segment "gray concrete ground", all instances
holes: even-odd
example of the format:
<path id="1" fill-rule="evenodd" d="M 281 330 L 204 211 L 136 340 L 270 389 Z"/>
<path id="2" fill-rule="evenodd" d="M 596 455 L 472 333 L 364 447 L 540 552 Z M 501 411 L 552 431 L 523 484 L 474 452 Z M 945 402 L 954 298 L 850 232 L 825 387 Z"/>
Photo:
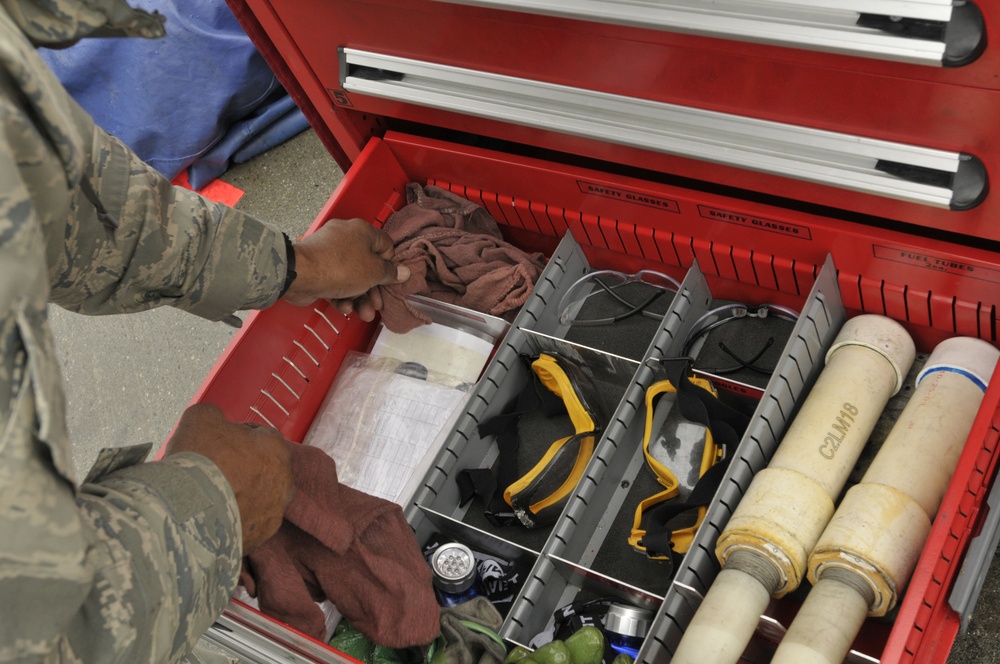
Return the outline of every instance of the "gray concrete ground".
<path id="1" fill-rule="evenodd" d="M 74 460 L 81 477 L 102 448 L 149 441 L 158 446 L 169 434 L 180 413 L 235 332 L 225 324 L 208 322 L 169 308 L 130 316 L 87 318 L 52 307 L 52 322 L 68 391 L 70 433 L 74 442 Z M 312 132 L 307 132 L 248 163 L 233 168 L 222 178 L 247 192 L 236 207 L 273 223 L 289 234 L 302 233 L 314 219 L 343 175 Z M 1000 661 L 1000 569 L 993 564 L 967 634 L 960 635 L 948 660 L 949 664 L 981 664 Z"/>

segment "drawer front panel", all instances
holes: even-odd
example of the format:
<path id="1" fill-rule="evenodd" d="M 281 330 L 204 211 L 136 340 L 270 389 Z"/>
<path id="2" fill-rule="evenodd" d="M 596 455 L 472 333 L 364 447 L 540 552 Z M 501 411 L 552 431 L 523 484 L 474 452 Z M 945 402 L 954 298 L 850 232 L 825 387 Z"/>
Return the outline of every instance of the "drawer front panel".
<path id="1" fill-rule="evenodd" d="M 921 150 L 970 155 L 984 163 L 986 180 L 999 171 L 1000 145 L 990 123 L 1000 114 L 1000 94 L 990 69 L 983 82 L 957 81 L 954 73 L 985 66 L 979 60 L 965 68 L 945 69 L 885 63 L 873 68 L 862 59 L 749 44 L 538 15 L 433 2 L 310 2 L 267 4 L 274 30 L 292 45 L 297 60 L 296 75 L 326 123 L 333 126 L 346 151 L 356 155 L 370 135 L 381 135 L 387 123 L 414 122 L 559 151 L 568 159 L 587 158 L 697 181 L 702 188 L 725 188 L 748 197 L 796 200 L 823 207 L 842 217 L 854 212 L 871 216 L 870 224 L 903 223 L 922 227 L 925 233 L 944 231 L 1000 240 L 996 222 L 1000 205 L 990 197 L 966 211 L 947 210 L 948 200 L 914 202 L 911 196 L 881 190 L 872 180 L 885 179 L 907 188 L 925 185 L 926 173 L 914 173 L 890 160 L 878 175 L 848 166 L 835 183 L 809 176 L 811 170 L 827 168 L 827 156 L 814 154 L 808 141 L 799 138 L 799 131 L 831 132 L 861 144 L 884 141 Z M 640 109 L 648 104 L 729 116 L 743 121 L 777 123 L 791 144 L 805 148 L 800 166 L 777 171 L 765 163 L 734 159 L 731 140 L 692 137 L 697 147 L 662 146 L 642 128 L 651 125 L 670 135 L 684 131 L 683 124 L 657 117 L 624 130 L 602 113 L 578 119 L 586 125 L 604 124 L 602 133 L 588 134 L 558 119 L 542 125 L 523 116 L 516 93 L 506 94 L 507 109 L 499 113 L 483 113 L 462 90 L 454 90 L 448 105 L 404 96 L 391 98 L 349 81 L 338 50 L 342 48 L 441 67 L 449 67 L 543 84 L 532 106 L 557 107 L 559 85 L 590 95 L 608 95 Z M 853 175 L 855 185 L 843 182 Z"/>

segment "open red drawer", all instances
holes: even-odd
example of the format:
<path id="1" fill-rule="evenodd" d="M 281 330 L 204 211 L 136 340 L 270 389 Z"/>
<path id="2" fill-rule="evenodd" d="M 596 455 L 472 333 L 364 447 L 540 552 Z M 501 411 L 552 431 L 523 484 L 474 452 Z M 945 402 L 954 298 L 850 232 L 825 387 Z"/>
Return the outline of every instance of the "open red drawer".
<path id="1" fill-rule="evenodd" d="M 695 260 L 716 297 L 745 301 L 768 301 L 800 306 L 816 283 L 828 253 L 837 266 L 836 284 L 847 311 L 885 314 L 905 324 L 922 351 L 953 335 L 977 336 L 995 342 L 995 310 L 992 304 L 1000 299 L 1000 264 L 991 252 L 701 192 L 449 142 L 390 132 L 383 140 L 371 139 L 317 220 L 317 225 L 330 218 L 363 217 L 379 224 L 404 203 L 403 188 L 411 181 L 440 185 L 482 205 L 498 220 L 507 238 L 523 248 L 552 254 L 567 230 L 578 240 L 591 267 L 630 270 L 653 267 L 682 279 Z M 366 347 L 376 327 L 341 315 L 325 302 L 301 309 L 282 304 L 252 315 L 207 378 L 194 400 L 219 405 L 229 418 L 275 426 L 289 439 L 302 440 L 348 352 Z M 981 516 L 979 511 L 996 472 L 1000 385 L 991 387 L 905 599 L 893 624 L 879 623 L 863 632 L 855 649 L 865 657 L 887 661 L 944 662 L 963 616 L 948 605 L 949 593 Z M 305 661 L 341 661 L 344 656 L 247 608 L 235 605 L 222 621 Z M 664 605 L 660 632 L 650 635 L 643 662 L 668 662 L 672 645 L 669 629 L 683 628 Z"/>
<path id="2" fill-rule="evenodd" d="M 947 0 L 820 3 L 779 0 L 752 2 L 755 10 L 813 27 L 818 13 L 858 15 L 846 35 L 879 44 L 901 24 L 925 37 L 895 35 L 872 54 L 821 40 L 800 39 L 813 28 L 778 35 L 763 21 L 741 36 L 726 15 L 737 3 L 711 3 L 721 18 L 694 26 L 691 0 L 672 0 L 654 8 L 634 0 L 534 3 L 523 0 L 304 0 L 230 0 L 230 5 L 347 175 L 318 219 L 361 217 L 380 225 L 403 204 L 406 183 L 436 184 L 486 207 L 512 244 L 551 256 L 550 269 L 656 269 L 703 286 L 713 298 L 799 307 L 835 290 L 838 314 L 883 314 L 905 324 L 922 352 L 949 336 L 972 336 L 996 344 L 1000 280 L 1000 201 L 988 186 L 1000 163 L 1000 145 L 992 125 L 1000 110 L 1000 89 L 994 75 L 1000 52 L 981 36 L 995 31 L 1000 16 L 991 5 L 957 9 Z M 944 662 L 978 587 L 958 570 L 978 576 L 991 556 L 979 531 L 996 470 L 999 385 L 991 386 L 909 588 L 893 621 L 867 623 L 854 647 L 856 661 Z M 341 315 L 324 302 L 302 309 L 281 304 L 251 316 L 195 397 L 219 405 L 230 418 L 275 426 L 292 440 L 302 440 L 349 351 L 365 348 L 377 327 Z M 549 564 L 505 623 L 502 635 L 514 643 L 547 619 L 532 612 L 588 575 L 579 560 Z M 342 656 L 243 607 L 234 607 L 223 623 L 297 661 L 337 660 Z M 477 463 L 458 449 L 429 474 L 406 514 L 421 540 L 430 526 L 457 522 L 448 475 L 455 461 Z M 656 621 L 639 657 L 644 664 L 667 662 L 690 617 L 672 586 L 658 604 Z M 981 18 L 975 52 L 961 62 L 921 62 L 917 52 L 968 18 L 970 10 Z M 554 335 L 547 305 L 560 286 L 540 283 L 502 350 L 521 348 L 529 327 Z M 547 543 L 529 551 L 529 558 L 557 561 L 554 550 L 590 550 L 598 544 L 567 529 L 559 533 L 566 546 Z M 504 381 L 491 373 L 465 415 L 481 417 Z M 634 440 L 629 396 L 621 400 L 619 441 Z M 715 576 L 708 553 L 697 566 L 704 586 Z M 770 617 L 781 622 L 795 604 L 779 600 Z M 629 465 L 609 452 L 611 469 Z"/>

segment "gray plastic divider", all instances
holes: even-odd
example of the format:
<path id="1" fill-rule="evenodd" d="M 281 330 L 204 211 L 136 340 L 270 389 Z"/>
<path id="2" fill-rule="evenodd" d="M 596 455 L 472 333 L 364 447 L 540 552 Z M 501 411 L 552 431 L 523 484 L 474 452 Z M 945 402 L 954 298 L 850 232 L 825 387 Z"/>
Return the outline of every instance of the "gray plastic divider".
<path id="1" fill-rule="evenodd" d="M 468 507 L 460 507 L 455 475 L 460 469 L 490 467 L 499 454 L 492 438 L 479 439 L 477 425 L 496 414 L 523 388 L 529 370 L 518 356 L 546 350 L 558 351 L 583 360 L 596 378 L 623 386 L 623 393 L 587 467 L 558 521 L 553 525 L 499 633 L 510 642 L 524 644 L 551 625 L 555 610 L 575 600 L 583 592 L 616 594 L 629 587 L 630 583 L 592 568 L 613 523 L 619 525 L 631 480 L 643 471 L 644 392 L 660 375 L 657 358 L 680 356 L 693 323 L 712 308 L 713 299 L 707 282 L 696 263 L 688 272 L 640 362 L 563 340 L 568 327 L 558 321 L 558 302 L 569 286 L 591 269 L 579 246 L 568 233 L 562 240 L 532 293 L 500 345 L 417 492 L 405 512 L 421 543 L 427 540 L 443 519 L 454 521 L 457 531 L 480 533 L 462 520 Z M 799 401 L 821 370 L 823 355 L 846 318 L 831 259 L 827 260 L 812 290 L 747 431 L 730 466 L 687 555 L 671 584 L 664 579 L 666 592 L 639 657 L 644 662 L 666 662 L 719 568 L 714 555 L 714 543 L 756 471 L 766 466 Z M 664 595 L 641 587 L 644 604 Z"/>
<path id="2" fill-rule="evenodd" d="M 785 350 L 718 489 L 710 504 L 706 516 L 681 564 L 636 660 L 645 664 L 662 664 L 670 660 L 679 643 L 683 633 L 720 568 L 714 550 L 718 538 L 748 487 L 755 473 L 768 464 L 797 408 L 822 369 L 825 354 L 848 316 L 841 300 L 833 260 L 828 256 L 797 321 Z"/>
<path id="3" fill-rule="evenodd" d="M 458 469 L 491 466 L 497 453 L 492 441 L 482 441 L 477 434 L 477 424 L 497 413 L 517 392 L 526 375 L 518 356 L 524 346 L 523 327 L 551 333 L 557 332 L 559 325 L 556 307 L 562 290 L 589 270 L 589 265 L 579 246 L 567 232 L 539 278 L 532 293 L 499 345 L 453 429 L 446 437 L 421 487 L 417 489 L 403 512 L 421 543 L 429 537 L 433 529 L 420 507 L 425 507 L 454 518 L 461 518 L 458 488 L 452 476 Z"/>
<path id="4" fill-rule="evenodd" d="M 985 502 L 988 511 L 979 533 L 971 539 L 966 555 L 948 598 L 949 606 L 959 614 L 961 621 L 961 633 L 966 632 L 989 569 L 1000 541 L 1000 483 L 995 483 L 987 495 Z"/>
<path id="5" fill-rule="evenodd" d="M 642 469 L 645 462 L 642 447 L 644 421 L 636 415 L 643 409 L 645 391 L 654 380 L 654 372 L 647 363 L 653 358 L 679 355 L 692 323 L 711 307 L 712 298 L 703 275 L 695 263 L 689 271 L 641 362 L 635 364 L 636 372 L 585 472 L 542 551 L 543 556 L 520 595 L 526 601 L 516 602 L 501 635 L 520 644 L 548 627 L 555 610 L 572 601 L 582 588 L 576 585 L 586 574 L 568 575 L 560 574 L 557 565 L 545 564 L 549 559 L 563 559 L 584 569 L 593 562 L 606 538 L 612 521 L 622 518 L 619 512 L 628 494 L 631 482 Z"/>

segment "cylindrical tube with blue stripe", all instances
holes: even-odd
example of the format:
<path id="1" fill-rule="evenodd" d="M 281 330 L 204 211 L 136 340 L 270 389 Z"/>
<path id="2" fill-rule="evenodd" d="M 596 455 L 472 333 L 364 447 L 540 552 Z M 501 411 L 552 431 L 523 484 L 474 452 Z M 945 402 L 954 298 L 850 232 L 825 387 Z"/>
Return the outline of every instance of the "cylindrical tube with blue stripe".
<path id="1" fill-rule="evenodd" d="M 939 343 L 916 379 L 916 389 L 860 483 L 849 490 L 809 556 L 808 575 L 814 586 L 776 653 L 772 663 L 842 662 L 867 616 L 882 616 L 892 609 L 913 571 L 974 422 L 1000 353 L 994 346 L 978 339 L 958 337 Z"/>

